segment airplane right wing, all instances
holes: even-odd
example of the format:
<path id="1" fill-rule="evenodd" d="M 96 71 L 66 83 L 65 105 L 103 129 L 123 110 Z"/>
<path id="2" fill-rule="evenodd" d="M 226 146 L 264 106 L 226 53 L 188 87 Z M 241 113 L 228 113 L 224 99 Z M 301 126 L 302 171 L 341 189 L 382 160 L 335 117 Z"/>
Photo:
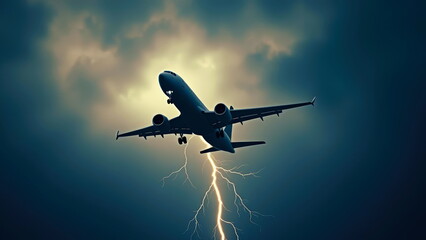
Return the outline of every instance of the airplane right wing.
<path id="1" fill-rule="evenodd" d="M 263 121 L 263 117 L 276 114 L 279 115 L 284 110 L 300 107 L 308 105 L 314 105 L 316 98 L 313 98 L 312 101 L 308 102 L 284 105 L 265 107 L 253 108 L 243 109 L 239 109 L 231 110 L 232 119 L 232 123 L 236 123 L 240 122 L 241 123 L 252 119 L 261 118 Z"/>
<path id="2" fill-rule="evenodd" d="M 263 120 L 263 117 L 271 115 L 278 115 L 284 110 L 300 107 L 308 105 L 314 105 L 316 99 L 315 97 L 309 102 L 305 102 L 293 104 L 283 105 L 264 107 L 253 108 L 241 109 L 230 109 L 230 114 L 231 112 L 232 118 L 231 123 L 242 123 L 246 121 L 254 119 L 259 118 Z M 214 120 L 211 122 L 212 126 L 219 128 L 225 127 L 228 123 L 221 122 L 216 120 L 216 117 L 213 116 L 208 118 Z M 206 112 L 206 114 L 215 115 L 215 112 Z"/>

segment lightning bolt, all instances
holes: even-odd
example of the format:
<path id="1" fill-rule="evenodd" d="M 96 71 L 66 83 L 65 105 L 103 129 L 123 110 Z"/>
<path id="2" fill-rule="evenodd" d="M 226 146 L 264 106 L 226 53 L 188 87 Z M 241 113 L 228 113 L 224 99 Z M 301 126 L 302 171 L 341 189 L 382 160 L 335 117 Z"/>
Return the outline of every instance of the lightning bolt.
<path id="1" fill-rule="evenodd" d="M 200 228 L 199 217 L 200 212 L 204 213 L 206 198 L 214 191 L 217 203 L 216 222 L 214 235 L 215 239 L 218 232 L 221 240 L 227 239 L 224 228 L 225 224 L 230 226 L 236 239 L 239 240 L 238 229 L 233 222 L 224 219 L 223 214 L 223 209 L 227 209 L 222 198 L 222 193 L 218 183 L 218 181 L 223 180 L 231 189 L 234 196 L 234 203 L 238 216 L 240 216 L 240 207 L 249 214 L 249 218 L 250 222 L 257 225 L 252 218 L 260 215 L 265 216 L 255 211 L 250 210 L 237 190 L 236 184 L 230 180 L 228 176 L 232 175 L 245 178 L 250 176 L 257 177 L 257 175 L 255 175 L 261 171 L 255 172 L 243 173 L 239 171 L 242 166 L 229 169 L 219 166 L 218 165 L 219 161 L 215 159 L 211 153 L 207 153 L 207 159 L 211 167 L 211 179 L 212 179 L 208 188 L 204 194 L 200 205 L 195 212 L 194 217 L 189 221 L 185 232 L 189 231 L 190 228 L 193 224 L 193 230 L 191 236 L 191 240 L 195 234 L 200 238 L 197 230 Z M 174 180 L 181 171 L 185 174 L 185 179 L 184 183 L 189 182 L 191 186 L 195 188 L 189 176 L 187 168 L 188 164 L 187 149 L 191 140 L 195 136 L 192 136 L 188 141 L 188 143 L 185 147 L 184 152 L 185 160 L 182 166 L 168 175 L 162 178 L 163 187 L 166 180 L 174 176 Z M 204 141 L 208 147 L 208 143 Z"/>
<path id="2" fill-rule="evenodd" d="M 250 210 L 247 206 L 238 192 L 235 183 L 230 180 L 226 175 L 228 174 L 235 175 L 243 177 L 251 176 L 255 176 L 259 172 L 247 173 L 243 173 L 238 171 L 239 168 L 235 168 L 227 169 L 223 167 L 217 166 L 217 161 L 211 153 L 207 153 L 207 159 L 211 166 L 212 170 L 211 174 L 212 180 L 209 187 L 206 192 L 205 192 L 199 207 L 195 212 L 194 216 L 189 222 L 187 226 L 187 232 L 192 224 L 194 226 L 193 231 L 191 235 L 191 240 L 196 233 L 199 237 L 197 230 L 199 227 L 199 222 L 198 217 L 200 212 L 203 211 L 204 213 L 205 202 L 209 194 L 213 191 L 215 192 L 217 202 L 216 223 L 215 228 L 219 234 L 221 240 L 227 239 L 226 234 L 224 230 L 224 224 L 231 226 L 234 234 L 237 240 L 239 240 L 238 228 L 234 224 L 233 222 L 224 219 L 223 214 L 223 208 L 227 209 L 226 208 L 222 199 L 222 194 L 218 184 L 218 180 L 221 179 L 225 181 L 232 189 L 234 196 L 234 204 L 237 210 L 237 214 L 239 215 L 239 203 L 243 208 L 244 210 L 248 212 L 250 218 L 250 222 L 257 225 L 253 220 L 253 217 L 263 214 Z M 215 238 L 216 236 L 216 230 L 215 232 Z M 206 143 L 207 147 L 209 145 Z"/>
<path id="3" fill-rule="evenodd" d="M 165 182 L 165 181 L 173 176 L 175 177 L 172 179 L 175 179 L 180 172 L 183 171 L 184 171 L 185 177 L 184 184 L 185 182 L 186 184 L 187 180 L 194 189 L 195 187 L 190 178 L 188 172 L 187 168 L 188 160 L 187 153 L 187 149 L 191 140 L 194 136 L 194 135 L 190 137 L 184 149 L 184 153 L 185 159 L 184 163 L 180 168 L 175 171 L 171 172 L 169 175 L 162 178 L 162 185 L 164 188 Z"/>

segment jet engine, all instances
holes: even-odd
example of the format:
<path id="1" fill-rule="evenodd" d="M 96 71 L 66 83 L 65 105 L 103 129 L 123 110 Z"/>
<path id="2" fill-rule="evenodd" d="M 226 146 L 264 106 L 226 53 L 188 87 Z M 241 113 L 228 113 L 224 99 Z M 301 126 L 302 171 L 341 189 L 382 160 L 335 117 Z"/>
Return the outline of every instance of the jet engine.
<path id="1" fill-rule="evenodd" d="M 215 106 L 214 111 L 219 121 L 223 122 L 223 123 L 227 124 L 232 121 L 232 116 L 230 111 L 228 107 L 224 104 L 222 103 L 220 103 Z"/>
<path id="2" fill-rule="evenodd" d="M 166 132 L 170 130 L 170 125 L 169 121 L 167 117 L 161 114 L 158 114 L 154 116 L 152 120 L 153 125 L 157 127 L 164 132 Z"/>

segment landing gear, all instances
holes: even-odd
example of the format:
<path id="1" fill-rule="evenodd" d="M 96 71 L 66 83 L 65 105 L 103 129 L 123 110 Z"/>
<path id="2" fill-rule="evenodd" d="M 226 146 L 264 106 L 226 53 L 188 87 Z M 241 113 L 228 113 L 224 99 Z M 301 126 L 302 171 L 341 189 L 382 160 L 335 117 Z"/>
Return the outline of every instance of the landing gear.
<path id="1" fill-rule="evenodd" d="M 178 138 L 178 142 L 180 145 L 183 144 L 187 144 L 187 139 L 184 135 L 184 137 L 180 137 Z"/>
<path id="2" fill-rule="evenodd" d="M 223 129 L 219 129 L 221 130 L 216 131 L 216 137 L 218 138 L 222 137 L 223 138 L 224 137 L 224 133 Z"/>
<path id="3" fill-rule="evenodd" d="M 174 102 L 172 99 L 172 95 L 173 91 L 166 91 L 166 95 L 170 98 L 167 99 L 167 103 L 169 104 L 173 104 Z"/>

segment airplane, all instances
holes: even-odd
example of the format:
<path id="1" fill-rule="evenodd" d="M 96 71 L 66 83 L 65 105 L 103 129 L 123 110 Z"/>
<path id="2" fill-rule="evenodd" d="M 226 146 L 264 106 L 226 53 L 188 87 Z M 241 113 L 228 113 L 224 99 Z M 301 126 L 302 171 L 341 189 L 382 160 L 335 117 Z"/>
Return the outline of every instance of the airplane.
<path id="1" fill-rule="evenodd" d="M 208 109 L 179 75 L 171 71 L 165 71 L 159 75 L 159 83 L 162 90 L 168 98 L 166 103 L 175 105 L 180 112 L 180 116 L 168 120 L 166 116 L 159 114 L 155 115 L 152 120 L 152 125 L 144 128 L 120 134 L 117 130 L 116 140 L 121 137 L 136 136 L 147 138 L 149 136 L 155 136 L 159 135 L 163 137 L 167 134 L 179 134 L 178 141 L 179 145 L 187 143 L 187 139 L 183 134 L 192 134 L 201 135 L 211 146 L 210 148 L 200 151 L 201 154 L 218 151 L 223 151 L 231 153 L 235 153 L 235 149 L 250 146 L 265 144 L 265 141 L 237 142 L 231 142 L 233 124 L 238 123 L 242 124 L 246 121 L 259 118 L 263 121 L 263 117 L 271 115 L 279 115 L 284 110 L 315 104 L 315 97 L 309 102 L 305 102 L 285 105 L 240 109 L 234 109 L 232 105 L 228 108 L 224 103 L 219 103 L 215 106 L 213 111 L 209 111 Z"/>

